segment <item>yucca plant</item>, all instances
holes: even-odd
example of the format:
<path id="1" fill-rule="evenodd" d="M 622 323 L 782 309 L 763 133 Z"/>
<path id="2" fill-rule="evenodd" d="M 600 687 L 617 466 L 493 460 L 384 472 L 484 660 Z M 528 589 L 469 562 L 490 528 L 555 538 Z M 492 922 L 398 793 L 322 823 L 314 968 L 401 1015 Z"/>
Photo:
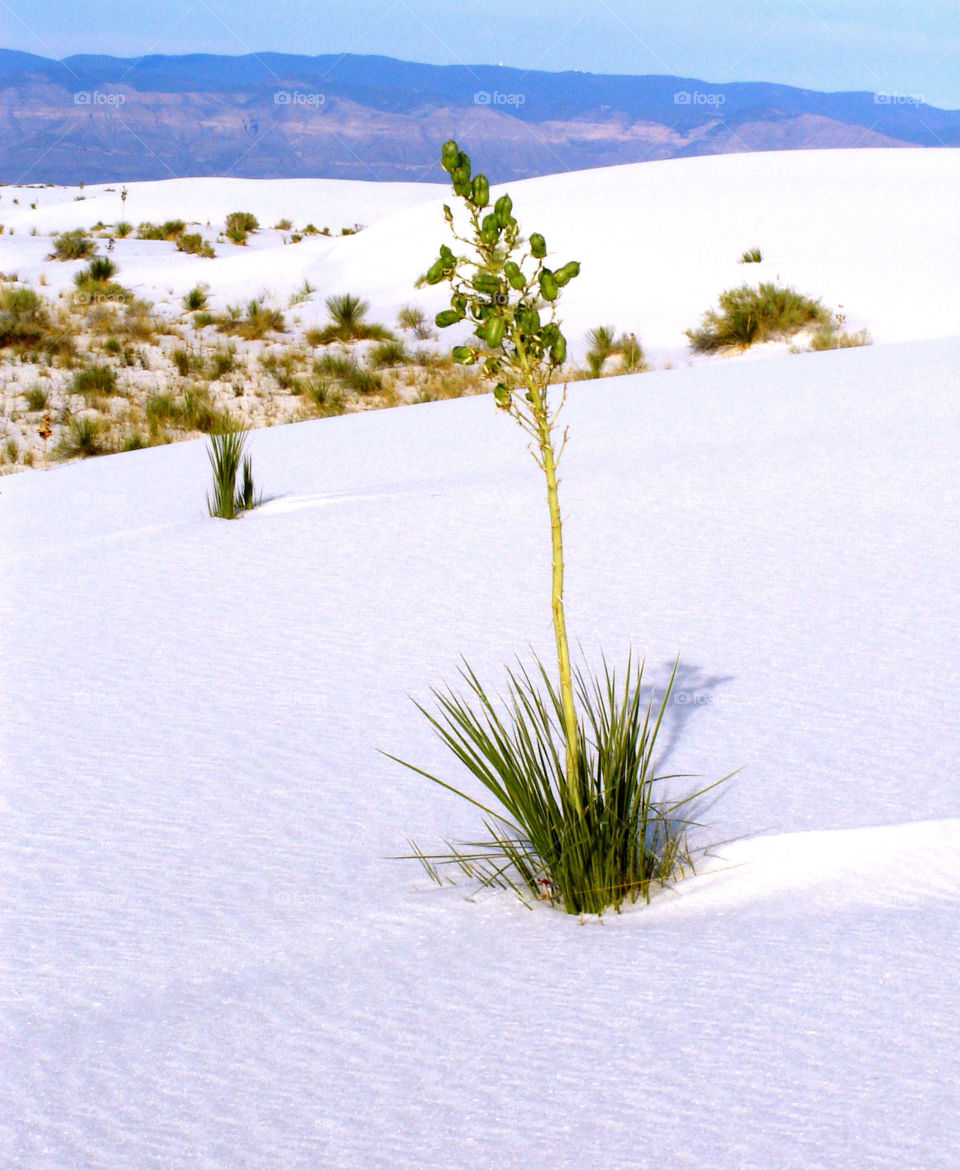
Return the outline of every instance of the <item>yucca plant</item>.
<path id="1" fill-rule="evenodd" d="M 210 447 L 207 452 L 213 475 L 213 496 L 207 495 L 208 512 L 213 518 L 236 519 L 243 511 L 255 508 L 260 501 L 256 496 L 253 479 L 251 457 L 244 452 L 248 432 L 239 429 L 226 429 L 210 436 Z M 242 474 L 241 485 L 237 485 L 238 474 Z"/>
<path id="2" fill-rule="evenodd" d="M 453 867 L 484 887 L 503 886 L 562 905 L 569 913 L 601 913 L 679 875 L 691 864 L 686 834 L 691 796 L 678 801 L 655 795 L 654 750 L 671 691 L 668 685 L 657 712 L 641 703 L 642 668 L 629 662 L 621 689 L 605 662 L 602 677 L 572 669 L 563 599 L 564 561 L 557 469 L 568 435 L 557 436 L 557 421 L 565 396 L 550 387 L 566 359 L 566 343 L 555 314 L 559 290 L 580 273 L 577 261 L 550 268 L 545 237 L 532 232 L 524 244 L 509 195 L 502 195 L 489 211 L 489 183 L 483 174 L 472 175 L 469 159 L 452 140 L 444 144 L 441 160 L 466 213 L 466 226 L 457 223 L 448 204 L 442 209 L 456 241 L 468 250 L 459 256 L 445 244 L 423 279 L 429 284 L 450 283 L 451 305 L 436 316 L 437 327 L 472 326 L 473 338 L 453 348 L 453 359 L 464 365 L 477 364 L 495 382 L 494 400 L 532 439 L 532 453 L 546 480 L 552 556 L 551 603 L 556 649 L 556 678 L 537 660 L 535 671 L 508 671 L 507 696 L 494 702 L 466 663 L 461 672 L 469 694 L 435 691 L 438 716 L 417 705 L 446 746 L 494 799 L 488 805 L 439 777 L 407 764 L 412 770 L 471 802 L 485 814 L 486 840 L 447 846 L 446 852 L 428 855 L 412 842 L 413 855 L 437 881 Z"/>
<path id="3" fill-rule="evenodd" d="M 378 340 L 393 340 L 393 334 L 382 325 L 368 321 L 369 302 L 350 293 L 327 296 L 325 303 L 329 318 L 329 323 L 318 330 L 311 331 L 312 341 L 317 344 L 328 344 L 335 341 L 349 342 L 369 339 Z"/>
<path id="4" fill-rule="evenodd" d="M 687 836 L 698 800 L 715 784 L 676 800 L 658 786 L 677 777 L 655 775 L 654 751 L 673 685 L 673 674 L 659 702 L 642 700 L 643 665 L 628 664 L 622 687 L 605 663 L 602 678 L 574 672 L 579 711 L 575 793 L 567 786 L 562 748 L 562 699 L 548 671 L 538 660 L 533 675 L 524 668 L 508 672 L 507 701 L 495 703 L 467 665 L 460 670 L 470 696 L 434 690 L 439 716 L 420 708 L 441 740 L 494 798 L 493 808 L 427 772 L 420 773 L 470 802 L 485 814 L 486 840 L 451 845 L 444 852 L 427 855 L 412 842 L 413 853 L 438 885 L 449 879 L 451 869 L 486 888 L 514 889 L 524 901 L 547 900 L 574 914 L 597 913 L 633 902 L 693 869 L 693 857 Z"/>

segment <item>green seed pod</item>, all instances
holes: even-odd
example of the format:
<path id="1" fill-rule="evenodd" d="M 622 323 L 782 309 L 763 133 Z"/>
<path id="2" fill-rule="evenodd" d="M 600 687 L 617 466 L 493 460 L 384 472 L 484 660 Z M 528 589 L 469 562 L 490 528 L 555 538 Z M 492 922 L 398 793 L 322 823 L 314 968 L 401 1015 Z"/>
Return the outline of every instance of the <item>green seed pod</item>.
<path id="1" fill-rule="evenodd" d="M 483 295 L 490 296 L 496 296 L 502 291 L 500 279 L 492 274 L 481 270 L 476 273 L 472 282 L 474 288 Z"/>
<path id="2" fill-rule="evenodd" d="M 492 348 L 497 348 L 501 343 L 503 339 L 505 328 L 505 323 L 503 318 L 498 316 L 492 316 L 485 326 L 484 337 L 488 345 Z"/>
<path id="3" fill-rule="evenodd" d="M 500 233 L 494 214 L 489 214 L 481 221 L 480 233 L 480 237 L 483 243 L 489 245 L 493 245 L 497 243 Z"/>
<path id="4" fill-rule="evenodd" d="M 496 377 L 502 372 L 502 365 L 498 357 L 490 354 L 485 360 L 482 367 L 484 374 L 489 377 Z"/>
<path id="5" fill-rule="evenodd" d="M 459 164 L 460 152 L 455 140 L 450 139 L 445 142 L 442 148 L 441 157 L 441 166 L 450 173 Z"/>
<path id="6" fill-rule="evenodd" d="M 494 395 L 497 406 L 504 407 L 509 407 L 511 395 L 510 388 L 500 381 L 494 389 Z"/>
<path id="7" fill-rule="evenodd" d="M 579 275 L 580 267 L 579 262 L 573 261 L 566 264 L 559 269 L 555 271 L 554 276 L 558 285 L 562 287 L 571 279 Z"/>
<path id="8" fill-rule="evenodd" d="M 551 347 L 551 356 L 554 363 L 560 366 L 565 361 L 567 349 L 566 340 L 561 333 L 553 343 Z"/>
<path id="9" fill-rule="evenodd" d="M 526 281 L 520 268 L 514 261 L 508 261 L 504 266 L 504 274 L 513 289 L 518 290 L 522 289 L 526 286 Z"/>
<path id="10" fill-rule="evenodd" d="M 435 324 L 440 328 L 444 328 L 458 323 L 462 320 L 464 315 L 456 309 L 447 309 L 438 313 L 435 318 Z"/>
<path id="11" fill-rule="evenodd" d="M 558 284 L 554 274 L 548 269 L 543 269 L 540 274 L 539 279 L 540 292 L 544 299 L 551 302 L 555 300 L 558 294 Z"/>
<path id="12" fill-rule="evenodd" d="M 428 270 L 425 276 L 427 283 L 432 285 L 441 282 L 444 278 L 444 268 L 442 260 L 437 260 Z"/>
<path id="13" fill-rule="evenodd" d="M 478 208 L 482 208 L 488 205 L 489 201 L 489 184 L 487 179 L 481 172 L 473 177 L 471 202 Z"/>
<path id="14" fill-rule="evenodd" d="M 547 250 L 544 236 L 538 233 L 532 233 L 529 239 L 529 244 L 531 253 L 534 258 L 544 258 Z"/>
<path id="15" fill-rule="evenodd" d="M 541 334 L 541 338 L 544 345 L 548 347 L 552 346 L 557 339 L 561 336 L 559 328 L 555 322 L 548 322 L 543 328 Z"/>
<path id="16" fill-rule="evenodd" d="M 477 355 L 476 350 L 468 346 L 455 346 L 452 350 L 452 354 L 453 360 L 459 364 L 466 365 L 472 365 L 476 360 Z"/>
<path id="17" fill-rule="evenodd" d="M 471 172 L 471 168 L 469 156 L 465 152 L 459 152 L 456 167 L 456 168 L 465 171 L 468 179 L 470 178 Z"/>
<path id="18" fill-rule="evenodd" d="M 541 325 L 539 312 L 533 308 L 526 308 L 520 313 L 519 320 L 520 327 L 523 333 L 528 334 L 533 334 L 539 331 Z"/>
<path id="19" fill-rule="evenodd" d="M 443 204 L 443 212 L 445 220 L 448 224 L 452 225 L 453 221 L 453 216 L 451 208 L 447 204 Z"/>
<path id="20" fill-rule="evenodd" d="M 494 213 L 496 217 L 498 225 L 502 228 L 508 227 L 511 217 L 512 201 L 508 194 L 505 194 L 498 198 L 494 206 Z"/>
<path id="21" fill-rule="evenodd" d="M 457 178 L 455 173 L 453 181 L 453 188 L 456 195 L 466 198 L 469 198 L 472 191 L 472 187 L 469 178 Z"/>

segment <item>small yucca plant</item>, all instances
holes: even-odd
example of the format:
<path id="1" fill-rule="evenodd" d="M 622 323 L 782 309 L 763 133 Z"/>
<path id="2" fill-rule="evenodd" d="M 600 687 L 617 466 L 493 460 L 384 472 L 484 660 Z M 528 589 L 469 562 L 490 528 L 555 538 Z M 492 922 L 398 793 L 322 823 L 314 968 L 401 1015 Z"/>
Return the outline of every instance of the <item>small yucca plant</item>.
<path id="1" fill-rule="evenodd" d="M 247 431 L 228 429 L 210 436 L 210 447 L 207 452 L 213 474 L 213 496 L 207 495 L 208 512 L 212 517 L 233 519 L 258 505 L 261 499 L 256 496 L 253 478 L 251 456 L 243 452 L 247 439 Z M 238 473 L 242 476 L 240 485 L 237 484 Z"/>

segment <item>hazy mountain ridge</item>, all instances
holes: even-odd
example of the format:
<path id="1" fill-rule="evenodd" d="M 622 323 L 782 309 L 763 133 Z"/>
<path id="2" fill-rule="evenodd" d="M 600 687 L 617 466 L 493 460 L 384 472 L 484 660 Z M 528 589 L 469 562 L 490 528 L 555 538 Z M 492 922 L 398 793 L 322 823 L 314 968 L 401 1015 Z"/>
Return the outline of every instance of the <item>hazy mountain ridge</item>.
<path id="1" fill-rule="evenodd" d="M 239 57 L 204 55 L 128 59 L 83 55 L 59 61 L 0 49 L 0 180 L 7 182 L 90 182 L 217 174 L 259 177 L 315 176 L 372 179 L 437 180 L 437 142 L 453 133 L 482 160 L 487 170 L 501 180 L 651 159 L 754 150 L 960 144 L 960 113 L 923 105 L 920 95 L 820 92 L 764 83 L 716 84 L 689 78 L 537 72 L 494 66 L 433 66 L 368 56 L 300 56 L 268 53 Z"/>

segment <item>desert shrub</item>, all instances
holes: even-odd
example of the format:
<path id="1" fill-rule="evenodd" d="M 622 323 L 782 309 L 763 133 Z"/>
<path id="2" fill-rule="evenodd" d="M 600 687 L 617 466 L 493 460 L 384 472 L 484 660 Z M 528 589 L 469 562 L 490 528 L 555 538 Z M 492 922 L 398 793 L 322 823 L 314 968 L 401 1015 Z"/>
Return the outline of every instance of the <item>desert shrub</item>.
<path id="1" fill-rule="evenodd" d="M 53 244 L 54 250 L 49 258 L 63 261 L 85 259 L 93 255 L 95 251 L 95 243 L 86 232 L 81 229 L 70 231 L 62 233 L 54 238 Z"/>
<path id="2" fill-rule="evenodd" d="M 167 241 L 176 240 L 185 230 L 185 221 L 177 219 L 165 221 L 162 225 L 157 225 L 147 221 L 140 224 L 137 233 L 139 238 L 145 240 L 158 240 Z"/>
<path id="3" fill-rule="evenodd" d="M 211 312 L 200 312 L 195 314 L 192 320 L 194 328 L 198 330 L 215 323 L 216 318 Z"/>
<path id="4" fill-rule="evenodd" d="M 97 256 L 90 261 L 86 268 L 74 275 L 74 284 L 80 284 L 87 280 L 92 283 L 101 284 L 111 281 L 118 271 L 117 266 L 108 256 Z"/>
<path id="5" fill-rule="evenodd" d="M 319 231 L 314 224 L 308 223 L 303 229 L 303 235 L 314 235 L 319 234 Z"/>
<path id="6" fill-rule="evenodd" d="M 293 307 L 300 304 L 305 303 L 316 290 L 305 278 L 302 287 L 289 297 L 289 307 Z"/>
<path id="7" fill-rule="evenodd" d="M 206 389 L 196 386 L 186 386 L 177 396 L 167 392 L 156 392 L 147 397 L 144 407 L 145 416 L 152 431 L 167 424 L 181 431 L 195 431 L 208 434 L 230 428 L 231 422 L 230 415 L 216 407 Z"/>
<path id="8" fill-rule="evenodd" d="M 770 283 L 762 283 L 757 287 L 746 285 L 720 293 L 718 310 L 707 310 L 698 329 L 686 331 L 695 352 L 705 353 L 731 348 L 746 348 L 753 344 L 790 336 L 809 326 L 827 321 L 831 314 L 821 303 L 796 292 Z"/>
<path id="9" fill-rule="evenodd" d="M 225 312 L 217 320 L 219 331 L 240 336 L 248 340 L 261 339 L 267 332 L 285 332 L 285 320 L 283 314 L 277 309 L 265 305 L 261 297 L 248 302 L 245 311 L 236 306 L 228 305 Z"/>
<path id="10" fill-rule="evenodd" d="M 378 343 L 370 351 L 368 359 L 372 367 L 377 368 L 392 367 L 408 363 L 411 358 L 402 340 L 386 340 Z"/>
<path id="11" fill-rule="evenodd" d="M 203 284 L 198 284 L 184 295 L 180 301 L 184 309 L 189 311 L 202 310 L 206 309 L 208 302 L 207 292 L 209 287 Z"/>
<path id="12" fill-rule="evenodd" d="M 760 263 L 763 259 L 762 253 L 760 247 L 754 247 L 743 252 L 740 259 L 740 263 Z"/>
<path id="13" fill-rule="evenodd" d="M 318 374 L 333 377 L 345 387 L 363 395 L 380 392 L 384 387 L 379 374 L 361 365 L 351 356 L 339 354 L 326 354 L 315 364 L 314 369 Z"/>
<path id="14" fill-rule="evenodd" d="M 186 377 L 192 370 L 201 368 L 202 362 L 197 354 L 182 347 L 176 347 L 170 351 L 170 358 L 180 377 Z"/>
<path id="15" fill-rule="evenodd" d="M 275 230 L 284 231 L 288 231 L 293 227 L 292 221 L 288 218 L 281 218 L 274 226 Z"/>
<path id="16" fill-rule="evenodd" d="M 215 258 L 215 251 L 211 244 L 204 240 L 200 233 L 185 233 L 178 236 L 176 242 L 178 251 L 188 254 L 198 255 L 205 258 Z"/>
<path id="17" fill-rule="evenodd" d="M 48 311 L 41 297 L 34 290 L 20 286 L 0 288 L 0 348 L 14 347 L 20 350 L 38 347 L 50 335 L 51 323 Z"/>
<path id="18" fill-rule="evenodd" d="M 819 351 L 865 346 L 873 344 L 868 330 L 864 329 L 853 333 L 844 331 L 838 327 L 835 318 L 832 318 L 821 326 L 810 340 L 810 350 Z"/>
<path id="19" fill-rule="evenodd" d="M 259 223 L 255 215 L 249 212 L 239 211 L 230 213 L 226 217 L 225 224 L 227 229 L 237 228 L 245 232 L 255 232 L 259 227 Z"/>
<path id="20" fill-rule="evenodd" d="M 208 357 L 206 367 L 206 376 L 212 381 L 220 380 L 236 368 L 236 352 L 231 346 L 214 350 Z"/>
<path id="21" fill-rule="evenodd" d="M 355 223 L 350 227 L 341 227 L 341 236 L 349 236 L 362 231 L 365 225 L 359 223 Z"/>
<path id="22" fill-rule="evenodd" d="M 92 457 L 105 453 L 108 449 L 104 436 L 105 430 L 103 420 L 97 416 L 84 414 L 71 418 L 63 429 L 54 450 L 55 455 L 63 459 Z"/>
<path id="23" fill-rule="evenodd" d="M 91 365 L 75 371 L 69 387 L 70 393 L 82 395 L 85 397 L 110 396 L 117 393 L 117 385 L 116 374 L 111 366 Z"/>
<path id="24" fill-rule="evenodd" d="M 430 327 L 428 319 L 425 313 L 420 307 L 409 305 L 399 309 L 397 320 L 401 329 L 411 332 L 417 340 L 428 340 L 436 336 L 434 332 Z"/>
<path id="25" fill-rule="evenodd" d="M 259 360 L 263 369 L 273 377 L 281 388 L 285 390 L 291 389 L 300 361 L 298 354 L 288 349 L 281 352 L 269 351 L 261 354 Z"/>
<path id="26" fill-rule="evenodd" d="M 620 372 L 626 374 L 644 372 L 649 369 L 643 348 L 635 334 L 631 333 L 620 337 L 617 342 L 617 351 L 621 357 L 621 367 Z"/>
<path id="27" fill-rule="evenodd" d="M 393 340 L 393 334 L 381 324 L 367 322 L 370 303 L 349 293 L 327 297 L 325 303 L 330 321 L 322 328 L 308 331 L 306 336 L 309 344 L 328 344 L 335 341 L 347 342 L 370 339 L 375 340 Z"/>
<path id="28" fill-rule="evenodd" d="M 25 390 L 24 395 L 29 410 L 35 412 L 44 410 L 49 405 L 49 393 L 48 388 L 38 383 L 29 387 Z"/>
<path id="29" fill-rule="evenodd" d="M 448 846 L 446 852 L 428 856 L 413 844 L 414 854 L 437 881 L 452 868 L 484 886 L 502 886 L 562 905 L 569 913 L 597 913 L 650 894 L 650 889 L 681 875 L 690 864 L 686 814 L 695 795 L 679 801 L 657 794 L 653 757 L 673 678 L 658 708 L 641 702 L 642 668 L 629 661 L 621 686 L 605 662 L 601 676 L 572 671 L 563 601 L 564 560 L 557 469 L 567 438 L 557 436 L 557 418 L 564 401 L 550 386 L 566 358 L 566 342 L 555 315 L 559 291 L 580 273 L 577 261 L 548 267 L 546 240 L 533 232 L 524 247 L 509 195 L 502 195 L 489 211 L 489 185 L 484 175 L 472 175 L 469 159 L 451 139 L 443 147 L 441 162 L 463 204 L 464 226 L 457 226 L 451 209 L 443 208 L 460 253 L 445 245 L 425 275 L 426 283 L 451 285 L 450 306 L 435 317 L 437 327 L 473 327 L 470 340 L 453 348 L 454 359 L 465 366 L 479 364 L 485 376 L 495 380 L 494 402 L 532 438 L 532 455 L 544 474 L 551 533 L 552 573 L 551 606 L 556 646 L 557 682 L 538 660 L 533 671 L 510 671 L 505 701 L 490 695 L 465 663 L 461 672 L 470 695 L 434 691 L 438 715 L 419 709 L 462 766 L 486 789 L 488 805 L 442 778 L 413 769 L 481 810 L 488 840 Z"/>
<path id="30" fill-rule="evenodd" d="M 248 432 L 235 429 L 227 429 L 211 435 L 208 455 L 213 475 L 213 495 L 207 497 L 208 511 L 211 517 L 232 519 L 257 506 L 260 501 L 256 496 L 253 478 L 251 456 L 243 454 Z M 237 483 L 238 473 L 241 477 L 241 483 Z"/>
<path id="31" fill-rule="evenodd" d="M 119 221 L 114 228 L 115 235 L 121 238 L 125 238 L 131 234 L 133 230 L 133 225 L 126 221 Z"/>
<path id="32" fill-rule="evenodd" d="M 157 322 L 152 306 L 149 302 L 139 298 L 127 300 L 119 327 L 126 336 L 139 341 L 156 342 Z"/>

